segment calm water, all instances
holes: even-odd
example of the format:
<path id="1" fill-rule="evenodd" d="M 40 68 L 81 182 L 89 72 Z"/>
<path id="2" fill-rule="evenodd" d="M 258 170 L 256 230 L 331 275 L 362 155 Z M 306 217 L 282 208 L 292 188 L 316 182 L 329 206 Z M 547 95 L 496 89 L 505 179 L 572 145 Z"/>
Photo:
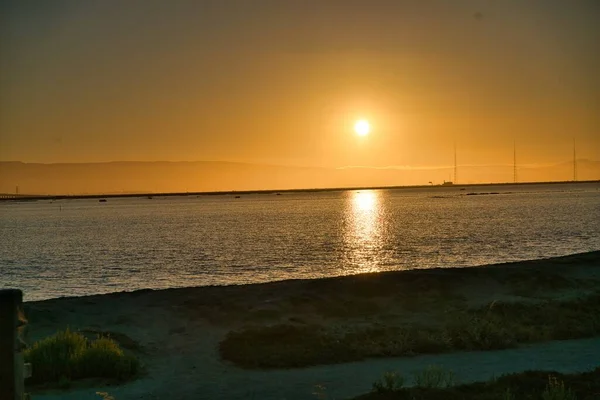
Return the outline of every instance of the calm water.
<path id="1" fill-rule="evenodd" d="M 259 282 L 295 278 L 311 278 L 398 269 L 468 266 L 563 255 L 600 249 L 600 184 L 566 184 L 555 185 L 477 187 L 461 191 L 457 188 L 409 189 L 386 190 L 243 195 L 239 200 L 229 196 L 109 199 L 105 204 L 94 200 L 75 200 L 10 203 L 0 203 L 0 287 L 23 288 L 27 300 L 138 289 Z M 468 192 L 492 192 L 501 194 L 470 196 Z"/>

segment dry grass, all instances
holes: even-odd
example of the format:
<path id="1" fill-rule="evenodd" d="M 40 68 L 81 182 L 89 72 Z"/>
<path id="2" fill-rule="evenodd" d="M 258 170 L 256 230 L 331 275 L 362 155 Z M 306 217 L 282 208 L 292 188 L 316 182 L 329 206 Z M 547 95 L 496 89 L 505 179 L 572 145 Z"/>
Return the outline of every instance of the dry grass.
<path id="1" fill-rule="evenodd" d="M 600 293 L 585 298 L 569 301 L 548 301 L 541 303 L 509 303 L 495 302 L 477 309 L 451 313 L 446 322 L 435 326 L 391 326 L 376 324 L 357 326 L 335 326 L 280 324 L 248 328 L 230 332 L 219 345 L 222 358 L 247 368 L 268 368 L 299 367 L 361 360 L 370 357 L 407 356 L 418 354 L 438 353 L 462 350 L 487 350 L 511 348 L 523 343 L 541 342 L 551 340 L 574 339 L 600 335 Z"/>
<path id="2" fill-rule="evenodd" d="M 35 385 L 44 384 L 58 385 L 62 387 L 69 386 L 70 381 L 91 378 L 103 378 L 111 380 L 122 381 L 128 380 L 136 376 L 140 369 L 139 361 L 131 354 L 124 353 L 115 341 L 106 337 L 100 337 L 95 340 L 91 341 L 81 334 L 66 330 L 38 342 L 24 352 L 25 361 L 33 365 L 31 377 L 27 379 L 27 384 Z"/>
<path id="3" fill-rule="evenodd" d="M 535 399 L 548 400 L 595 400 L 600 398 L 600 368 L 596 368 L 594 371 L 576 374 L 562 374 L 554 372 L 536 371 L 531 371 L 515 374 L 506 375 L 492 381 L 453 386 L 442 383 L 428 387 L 422 385 L 413 387 L 404 387 L 404 378 L 395 373 L 389 373 L 374 384 L 374 390 L 370 393 L 356 397 L 355 400 L 497 400 Z M 399 381 L 403 385 L 397 385 Z"/>
<path id="4" fill-rule="evenodd" d="M 128 350 L 135 351 L 141 351 L 142 348 L 138 342 L 134 340 L 130 337 L 122 333 L 113 331 L 98 330 L 90 329 L 84 329 L 79 331 L 83 335 L 92 340 L 96 338 L 106 338 L 110 339 L 114 341 L 120 346 Z"/>
<path id="5" fill-rule="evenodd" d="M 414 372 L 414 383 L 417 388 L 434 389 L 439 389 L 450 388 L 456 384 L 455 376 L 454 372 L 435 365 L 430 365 L 423 370 Z"/>

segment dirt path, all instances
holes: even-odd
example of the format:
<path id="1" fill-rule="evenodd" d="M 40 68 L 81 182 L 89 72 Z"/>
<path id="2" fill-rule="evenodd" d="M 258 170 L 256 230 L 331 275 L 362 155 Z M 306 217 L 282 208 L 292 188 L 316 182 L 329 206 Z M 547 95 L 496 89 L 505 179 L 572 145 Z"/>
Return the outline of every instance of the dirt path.
<path id="1" fill-rule="evenodd" d="M 381 359 L 336 365 L 314 367 L 294 370 L 247 371 L 222 363 L 209 354 L 199 358 L 189 354 L 174 355 L 168 359 L 148 377 L 123 386 L 80 390 L 54 395 L 33 395 L 33 400 L 82 399 L 100 399 L 94 394 L 96 390 L 108 392 L 118 400 L 127 399 L 236 399 L 288 400 L 317 399 L 314 393 L 316 385 L 323 385 L 328 399 L 342 399 L 358 395 L 369 391 L 372 383 L 386 371 L 395 370 L 410 378 L 411 372 L 433 364 L 453 370 L 459 382 L 484 381 L 503 374 L 528 370 L 553 370 L 565 373 L 591 370 L 599 365 L 600 355 L 600 338 L 585 340 L 551 342 L 523 348 L 491 352 L 468 352 L 407 358 Z M 193 370 L 189 368 L 197 364 L 201 364 Z"/>

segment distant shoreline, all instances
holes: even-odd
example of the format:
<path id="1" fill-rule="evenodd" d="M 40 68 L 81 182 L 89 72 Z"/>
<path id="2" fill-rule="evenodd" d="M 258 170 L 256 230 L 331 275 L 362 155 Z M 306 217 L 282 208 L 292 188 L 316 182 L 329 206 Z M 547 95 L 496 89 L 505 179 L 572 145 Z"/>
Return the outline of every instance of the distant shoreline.
<path id="1" fill-rule="evenodd" d="M 383 186 L 338 187 L 330 188 L 283 189 L 246 190 L 238 191 L 206 191 L 184 192 L 163 192 L 131 193 L 90 194 L 68 195 L 56 195 L 0 194 L 0 202 L 13 201 L 20 201 L 86 199 L 115 198 L 156 197 L 208 196 L 227 195 L 271 194 L 288 193 L 334 192 L 338 191 L 361 190 L 379 190 L 402 189 L 437 188 L 458 188 L 479 187 L 502 186 L 525 186 L 548 185 L 571 184 L 575 185 L 579 184 L 600 183 L 600 180 L 587 180 L 583 181 L 559 181 L 537 182 L 517 182 L 460 184 L 444 185 L 440 184 L 434 185 Z"/>

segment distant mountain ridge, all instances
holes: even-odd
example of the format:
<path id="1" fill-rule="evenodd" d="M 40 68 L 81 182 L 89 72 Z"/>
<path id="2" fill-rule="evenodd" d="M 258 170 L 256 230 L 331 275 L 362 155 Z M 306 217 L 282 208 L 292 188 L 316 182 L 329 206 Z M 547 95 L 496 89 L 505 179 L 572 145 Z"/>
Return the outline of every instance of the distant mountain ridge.
<path id="1" fill-rule="evenodd" d="M 274 166 L 245 163 L 218 161 L 175 162 L 165 161 L 148 162 L 117 161 L 96 163 L 61 163 L 49 164 L 14 162 L 0 162 L 0 193 L 14 193 L 18 185 L 20 193 L 51 194 L 84 194 L 107 193 L 148 192 L 222 191 L 264 189 L 278 187 L 286 188 L 291 185 L 289 180 L 307 183 L 311 181 L 317 182 L 319 186 L 331 184 L 325 179 L 320 179 L 319 169 Z"/>
<path id="2" fill-rule="evenodd" d="M 446 180 L 453 180 L 453 167 L 344 167 L 340 168 L 300 167 L 221 161 L 153 161 L 149 162 L 121 161 L 90 163 L 60 163 L 48 164 L 8 161 L 0 163 L 0 193 L 14 193 L 18 189 L 21 194 L 72 194 L 127 193 L 269 190 L 307 188 L 375 186 L 424 185 L 430 183 L 439 184 Z M 513 181 L 513 165 L 483 166 L 458 166 L 458 183 L 492 183 Z M 550 165 L 518 167 L 517 173 L 519 182 L 550 181 L 567 181 L 573 179 L 573 164 L 567 162 Z M 600 160 L 577 160 L 578 180 L 600 180 Z"/>

